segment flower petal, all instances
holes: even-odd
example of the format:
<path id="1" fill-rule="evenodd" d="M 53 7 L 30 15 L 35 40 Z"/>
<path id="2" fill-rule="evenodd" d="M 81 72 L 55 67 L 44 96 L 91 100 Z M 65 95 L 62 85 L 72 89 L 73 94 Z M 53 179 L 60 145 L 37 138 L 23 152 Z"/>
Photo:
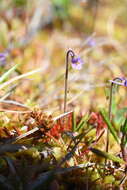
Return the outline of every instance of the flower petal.
<path id="1" fill-rule="evenodd" d="M 73 57 L 72 58 L 71 62 L 72 64 L 72 68 L 79 70 L 82 69 L 82 66 L 84 63 L 80 57 L 75 57 L 77 58 Z"/>
<path id="2" fill-rule="evenodd" d="M 82 65 L 80 64 L 76 64 L 72 63 L 72 68 L 74 69 L 81 70 L 82 69 Z"/>

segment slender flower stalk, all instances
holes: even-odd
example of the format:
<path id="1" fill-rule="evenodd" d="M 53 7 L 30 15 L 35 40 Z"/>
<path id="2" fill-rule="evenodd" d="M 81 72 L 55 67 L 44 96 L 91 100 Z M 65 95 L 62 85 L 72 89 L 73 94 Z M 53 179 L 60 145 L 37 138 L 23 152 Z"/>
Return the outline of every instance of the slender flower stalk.
<path id="1" fill-rule="evenodd" d="M 109 118 L 111 121 L 111 113 L 112 109 L 111 111 L 112 107 L 112 97 L 113 91 L 112 93 L 113 85 L 115 84 L 127 87 L 127 79 L 126 79 L 123 77 L 119 78 L 115 78 L 114 80 L 110 80 L 111 84 L 110 98 L 109 109 Z M 126 137 L 125 133 L 122 132 L 121 143 L 121 150 L 123 158 L 123 159 L 126 163 L 127 159 L 126 158 L 127 152 L 126 145 L 125 147 L 124 141 Z M 127 165 L 125 165 L 125 174 L 120 183 L 120 186 L 123 182 L 123 181 L 126 177 Z M 107 150 L 106 148 L 107 152 L 108 150 L 108 144 L 110 143 L 107 143 Z M 106 137 L 108 137 L 107 141 L 108 140 L 107 142 L 110 141 L 109 140 L 109 136 Z M 119 82 L 115 81 L 118 80 L 117 79 L 121 81 Z M 105 161 L 106 163 L 106 160 Z"/>
<path id="2" fill-rule="evenodd" d="M 70 49 L 67 51 L 66 58 L 66 65 L 65 80 L 65 85 L 64 100 L 64 114 L 66 111 L 67 104 L 67 100 L 68 86 L 68 78 L 69 64 L 69 57 L 71 57 L 71 64 L 72 68 L 79 70 L 82 68 L 83 60 L 82 62 L 81 58 L 76 56 L 74 52 Z"/>
<path id="3" fill-rule="evenodd" d="M 111 84 L 110 90 L 110 94 L 109 107 L 108 114 L 110 122 L 111 121 L 112 113 L 112 106 L 113 92 L 113 88 L 114 84 L 125 86 L 127 86 L 127 82 L 125 78 L 121 77 L 122 78 L 117 77 L 117 78 L 112 79 L 114 80 L 110 80 Z M 107 127 L 107 131 L 106 144 L 106 151 L 108 154 L 109 144 L 109 130 Z M 118 80 L 122 82 L 120 82 L 116 81 Z"/>

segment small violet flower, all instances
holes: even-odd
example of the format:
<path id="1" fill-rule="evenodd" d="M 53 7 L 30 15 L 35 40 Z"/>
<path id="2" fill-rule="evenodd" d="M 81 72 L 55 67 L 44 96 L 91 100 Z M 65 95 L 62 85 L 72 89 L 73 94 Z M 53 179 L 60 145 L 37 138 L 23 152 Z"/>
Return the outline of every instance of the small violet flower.
<path id="1" fill-rule="evenodd" d="M 94 37 L 93 36 L 89 36 L 88 38 L 87 36 L 86 43 L 87 45 L 91 47 L 95 47 L 96 45 L 96 41 Z"/>
<path id="2" fill-rule="evenodd" d="M 73 50 L 69 49 L 66 54 L 66 63 L 65 78 L 65 83 L 64 98 L 64 113 L 66 113 L 67 101 L 68 86 L 68 79 L 69 65 L 69 59 L 71 62 L 72 69 L 73 68 L 78 70 L 82 69 L 82 65 L 85 63 L 81 60 L 81 58 L 77 56 L 76 55 Z"/>
<path id="3" fill-rule="evenodd" d="M 5 53 L 0 53 L 0 65 L 2 65 L 6 63 L 6 59 L 8 55 L 8 52 L 3 52 Z"/>
<path id="4" fill-rule="evenodd" d="M 111 83 L 124 86 L 127 87 L 127 79 L 123 77 L 118 77 L 112 80 L 110 80 Z M 119 82 L 115 80 L 117 80 L 121 81 Z"/>
<path id="5" fill-rule="evenodd" d="M 82 68 L 82 66 L 84 63 L 80 57 L 72 57 L 71 62 L 72 68 L 74 69 L 81 70 Z"/>
<path id="6" fill-rule="evenodd" d="M 127 79 L 125 79 L 124 84 L 125 87 L 127 87 Z"/>
<path id="7" fill-rule="evenodd" d="M 89 39 L 87 43 L 88 45 L 92 47 L 96 46 L 96 43 L 94 39 Z"/>

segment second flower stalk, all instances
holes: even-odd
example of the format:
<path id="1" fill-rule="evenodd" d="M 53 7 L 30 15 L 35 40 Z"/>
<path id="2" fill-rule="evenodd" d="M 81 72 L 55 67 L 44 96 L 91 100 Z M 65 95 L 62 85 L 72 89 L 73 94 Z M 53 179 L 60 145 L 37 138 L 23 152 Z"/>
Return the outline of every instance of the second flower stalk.
<path id="1" fill-rule="evenodd" d="M 80 57 L 78 55 L 77 57 L 73 50 L 69 49 L 66 54 L 66 64 L 65 79 L 65 83 L 64 90 L 65 88 L 64 95 L 64 114 L 67 110 L 67 100 L 68 86 L 68 80 L 69 66 L 69 57 L 70 59 L 71 65 L 73 69 L 77 69 L 78 70 L 82 69 L 82 66 L 84 63 Z"/>

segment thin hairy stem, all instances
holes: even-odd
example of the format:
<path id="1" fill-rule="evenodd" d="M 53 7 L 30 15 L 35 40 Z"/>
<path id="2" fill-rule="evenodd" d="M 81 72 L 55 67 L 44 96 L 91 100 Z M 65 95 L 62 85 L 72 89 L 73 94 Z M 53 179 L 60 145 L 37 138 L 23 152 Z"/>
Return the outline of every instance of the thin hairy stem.
<path id="1" fill-rule="evenodd" d="M 65 85 L 64 98 L 64 114 L 66 111 L 67 104 L 67 100 L 68 86 L 68 78 L 69 64 L 69 55 L 71 55 L 71 57 L 74 57 L 75 55 L 73 51 L 72 50 L 68 50 L 66 56 L 66 65 L 65 78 Z"/>
<path id="2" fill-rule="evenodd" d="M 108 112 L 109 120 L 111 121 L 112 105 L 112 101 L 113 93 L 113 83 L 111 83 L 110 92 L 110 97 L 109 104 L 109 108 Z M 109 130 L 107 126 L 107 131 L 106 144 L 106 151 L 108 154 L 109 144 Z"/>
<path id="3" fill-rule="evenodd" d="M 110 123 L 111 122 L 112 114 L 112 106 L 113 92 L 113 86 L 115 82 L 115 80 L 121 80 L 122 82 L 122 79 L 120 78 L 115 78 L 112 82 L 111 84 L 110 91 L 109 107 L 108 113 L 109 119 Z M 106 142 L 106 149 L 105 147 L 107 154 L 109 150 L 109 130 L 107 126 Z M 107 159 L 105 159 L 105 166 L 107 163 Z"/>

